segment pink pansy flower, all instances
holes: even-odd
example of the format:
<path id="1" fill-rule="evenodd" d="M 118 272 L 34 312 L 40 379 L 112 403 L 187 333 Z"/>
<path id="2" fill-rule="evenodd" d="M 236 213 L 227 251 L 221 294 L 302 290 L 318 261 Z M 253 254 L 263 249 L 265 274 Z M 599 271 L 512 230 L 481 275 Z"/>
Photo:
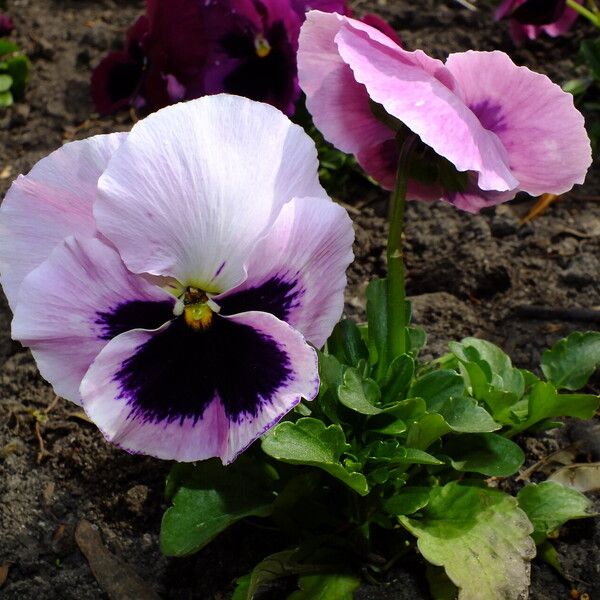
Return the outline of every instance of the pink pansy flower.
<path id="1" fill-rule="evenodd" d="M 312 11 L 302 27 L 298 60 L 300 84 L 307 97 L 307 105 L 316 125 L 329 141 L 345 152 L 354 154 L 363 168 L 386 188 L 393 188 L 400 145 L 410 132 L 419 137 L 411 163 L 408 198 L 428 200 L 440 198 L 470 212 L 511 199 L 521 190 L 536 196 L 546 192 L 562 194 L 583 181 L 591 160 L 591 150 L 582 115 L 574 108 L 573 99 L 545 76 L 517 66 L 502 52 L 468 52 L 451 54 L 445 62 L 431 58 L 421 51 L 405 51 L 379 31 L 355 20 L 338 15 Z"/>
<path id="2" fill-rule="evenodd" d="M 553 37 L 558 37 L 566 33 L 573 25 L 579 14 L 567 5 L 565 0 L 504 0 L 498 8 L 495 15 L 496 20 L 509 19 L 511 35 L 517 45 L 528 39 L 534 39 L 543 33 Z M 577 0 L 580 5 L 584 0 Z"/>
<path id="3" fill-rule="evenodd" d="M 110 441 L 130 451 L 181 461 L 192 461 L 217 456 L 226 464 L 303 399 L 314 399 L 319 383 L 315 346 L 322 346 L 342 313 L 345 271 L 352 258 L 353 230 L 346 212 L 328 198 L 318 182 L 316 149 L 308 136 L 275 108 L 235 96 L 217 95 L 163 109 L 136 124 L 129 134 L 110 134 L 67 144 L 34 166 L 30 173 L 15 180 L 0 209 L 0 271 L 4 289 L 14 313 L 12 336 L 31 348 L 41 372 L 59 394 L 81 405 Z"/>

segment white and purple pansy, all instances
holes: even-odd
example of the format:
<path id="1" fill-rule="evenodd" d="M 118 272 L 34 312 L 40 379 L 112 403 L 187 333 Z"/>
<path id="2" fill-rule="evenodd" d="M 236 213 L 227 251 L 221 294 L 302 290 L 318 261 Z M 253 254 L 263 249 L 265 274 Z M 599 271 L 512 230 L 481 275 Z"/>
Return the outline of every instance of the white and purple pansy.
<path id="1" fill-rule="evenodd" d="M 352 259 L 353 229 L 346 212 L 328 198 L 318 182 L 316 149 L 308 136 L 274 107 L 235 96 L 218 95 L 168 107 L 137 123 L 129 133 L 98 136 L 64 145 L 14 182 L 0 209 L 0 271 L 5 292 L 14 314 L 13 337 L 30 347 L 42 374 L 60 395 L 81 405 L 108 440 L 128 450 L 183 462 L 218 456 L 226 464 L 303 399 L 311 400 L 317 395 L 319 382 L 315 346 L 322 346 L 342 313 L 345 271 Z"/>

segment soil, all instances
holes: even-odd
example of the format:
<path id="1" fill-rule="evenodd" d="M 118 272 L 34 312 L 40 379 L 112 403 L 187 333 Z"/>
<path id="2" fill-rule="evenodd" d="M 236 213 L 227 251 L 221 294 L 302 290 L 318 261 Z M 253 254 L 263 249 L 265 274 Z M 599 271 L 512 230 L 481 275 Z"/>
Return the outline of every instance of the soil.
<path id="1" fill-rule="evenodd" d="M 76 544 L 73 530 L 82 517 L 98 528 L 107 547 L 146 582 L 161 598 L 229 598 L 236 577 L 249 571 L 259 558 L 279 549 L 278 541 L 250 523 L 237 525 L 193 558 L 173 560 L 160 556 L 157 533 L 165 506 L 161 492 L 169 465 L 153 459 L 128 455 L 107 445 L 99 433 L 72 404 L 56 399 L 50 387 L 41 379 L 30 354 L 9 338 L 10 313 L 3 300 L 0 309 L 0 597 L 8 599 L 107 599 Z M 600 167 L 596 162 L 586 184 L 552 206 L 543 216 L 523 226 L 518 221 L 532 203 L 524 198 L 473 217 L 438 203 L 409 205 L 407 238 L 408 288 L 414 304 L 414 320 L 428 329 L 430 357 L 443 353 L 449 340 L 469 335 L 484 336 L 508 350 L 517 366 L 536 369 L 541 350 L 572 331 L 598 328 L 590 316 L 573 315 L 571 308 L 600 306 Z M 34 68 L 25 101 L 0 114 L 0 197 L 17 174 L 27 172 L 35 162 L 67 140 L 131 127 L 128 113 L 98 120 L 89 98 L 90 71 L 104 53 L 120 44 L 124 29 L 143 9 L 140 1 L 84 0 L 9 0 L 7 9 L 16 22 L 16 39 L 30 57 Z M 436 56 L 470 48 L 506 50 L 517 62 L 546 73 L 559 82 L 574 76 L 573 59 L 581 37 L 591 32 L 583 25 L 567 37 L 552 41 L 543 39 L 515 50 L 505 26 L 493 24 L 491 5 L 480 0 L 481 11 L 472 13 L 453 1 L 358 0 L 354 4 L 359 13 L 368 9 L 388 18 L 409 48 L 419 47 Z M 570 583 L 539 560 L 533 562 L 530 598 L 537 600 L 569 598 L 572 587 L 600 599 L 600 521 L 589 519 L 564 526 L 556 545 Z M 364 316 L 364 288 L 369 277 L 385 274 L 385 194 L 359 183 L 343 195 L 357 226 L 356 261 L 350 271 L 346 313 L 359 319 Z M 395 569 L 384 587 L 362 586 L 357 599 L 428 599 L 421 560 L 416 557 Z M 594 422 L 519 440 L 528 453 L 528 464 L 582 437 L 588 440 L 582 460 L 600 460 Z M 543 315 L 531 305 L 565 309 L 564 314 Z M 2 566 L 8 566 L 8 576 L 2 586 Z M 47 451 L 40 455 L 40 439 Z"/>

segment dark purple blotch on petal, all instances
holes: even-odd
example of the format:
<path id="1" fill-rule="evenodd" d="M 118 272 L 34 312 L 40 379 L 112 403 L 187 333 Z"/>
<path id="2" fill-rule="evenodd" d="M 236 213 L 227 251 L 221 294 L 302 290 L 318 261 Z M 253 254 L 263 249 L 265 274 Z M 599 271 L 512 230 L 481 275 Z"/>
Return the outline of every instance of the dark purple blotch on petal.
<path id="1" fill-rule="evenodd" d="M 113 379 L 120 384 L 120 399 L 126 400 L 130 408 L 129 417 L 158 424 L 164 424 L 191 419 L 197 423 L 214 398 L 218 396 L 230 421 L 239 423 L 245 415 L 256 416 L 264 403 L 268 403 L 273 396 L 292 376 L 290 358 L 274 339 L 246 325 L 215 315 L 211 325 L 203 330 L 191 329 L 181 316 L 138 348 L 136 353 L 124 362 Z"/>
<path id="2" fill-rule="evenodd" d="M 492 132 L 497 133 L 504 131 L 506 128 L 506 124 L 504 114 L 501 106 L 486 99 L 485 101 L 469 106 L 472 112 L 477 116 L 483 127 Z"/>
<path id="3" fill-rule="evenodd" d="M 551 24 L 556 22 L 563 14 L 566 9 L 566 0 L 526 0 L 507 15 L 518 22 L 525 25 L 534 25 L 538 26 Z"/>
<path id="4" fill-rule="evenodd" d="M 123 303 L 108 311 L 98 312 L 95 323 L 101 327 L 101 339 L 110 340 L 122 333 L 135 329 L 157 329 L 173 318 L 173 303 L 168 301 L 146 301 L 136 300 Z"/>
<path id="5" fill-rule="evenodd" d="M 258 286 L 235 292 L 223 298 L 218 300 L 222 315 L 233 315 L 248 311 L 259 311 L 269 313 L 286 322 L 291 311 L 298 306 L 303 293 L 303 289 L 298 289 L 298 284 L 296 280 L 289 281 L 279 277 L 274 277 Z"/>

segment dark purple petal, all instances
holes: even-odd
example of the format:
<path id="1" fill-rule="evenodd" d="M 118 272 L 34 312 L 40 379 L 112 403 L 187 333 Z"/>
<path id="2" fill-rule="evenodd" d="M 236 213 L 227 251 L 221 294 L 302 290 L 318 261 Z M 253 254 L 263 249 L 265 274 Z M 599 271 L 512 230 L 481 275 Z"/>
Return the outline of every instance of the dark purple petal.
<path id="1" fill-rule="evenodd" d="M 336 12 L 340 14 L 347 14 L 346 0 L 291 0 L 291 5 L 301 18 L 304 20 L 306 13 L 311 10 L 318 10 L 324 12 Z"/>
<path id="2" fill-rule="evenodd" d="M 298 287 L 298 281 L 294 280 L 289 281 L 279 277 L 274 277 L 258 286 L 233 293 L 218 300 L 222 315 L 233 315 L 249 311 L 260 311 L 272 314 L 281 320 L 286 321 L 291 310 L 296 307 L 304 291 Z"/>
<path id="3" fill-rule="evenodd" d="M 150 301 L 132 300 L 120 304 L 108 310 L 98 312 L 95 323 L 101 327 L 101 339 L 109 340 L 124 332 L 134 329 L 157 329 L 173 317 L 173 303 L 169 301 Z"/>
<path id="4" fill-rule="evenodd" d="M 511 18 L 522 24 L 531 25 L 547 25 L 556 22 L 563 14 L 566 9 L 566 0 L 527 0 L 516 7 L 507 15 Z"/>
<path id="5" fill-rule="evenodd" d="M 132 105 L 139 91 L 143 75 L 143 64 L 133 59 L 130 55 L 123 51 L 116 51 L 108 54 L 93 71 L 91 82 L 91 92 L 93 101 L 97 111 L 101 114 L 109 114 L 118 110 Z"/>
<path id="6" fill-rule="evenodd" d="M 14 24 L 11 18 L 7 15 L 3 13 L 0 13 L 0 37 L 5 36 L 11 33 L 14 28 Z"/>
<path id="7" fill-rule="evenodd" d="M 186 325 L 185 320 L 181 317 L 150 339 L 123 363 L 115 378 L 120 387 L 120 399 L 126 400 L 130 408 L 129 417 L 148 422 L 161 423 L 183 422 L 190 417 L 195 422 L 201 419 L 208 406 L 218 396 L 230 421 L 237 422 L 245 415 L 257 416 L 263 402 L 267 402 L 287 381 L 291 374 L 290 359 L 274 339 L 246 325 L 215 316 L 208 329 L 196 330 Z"/>

